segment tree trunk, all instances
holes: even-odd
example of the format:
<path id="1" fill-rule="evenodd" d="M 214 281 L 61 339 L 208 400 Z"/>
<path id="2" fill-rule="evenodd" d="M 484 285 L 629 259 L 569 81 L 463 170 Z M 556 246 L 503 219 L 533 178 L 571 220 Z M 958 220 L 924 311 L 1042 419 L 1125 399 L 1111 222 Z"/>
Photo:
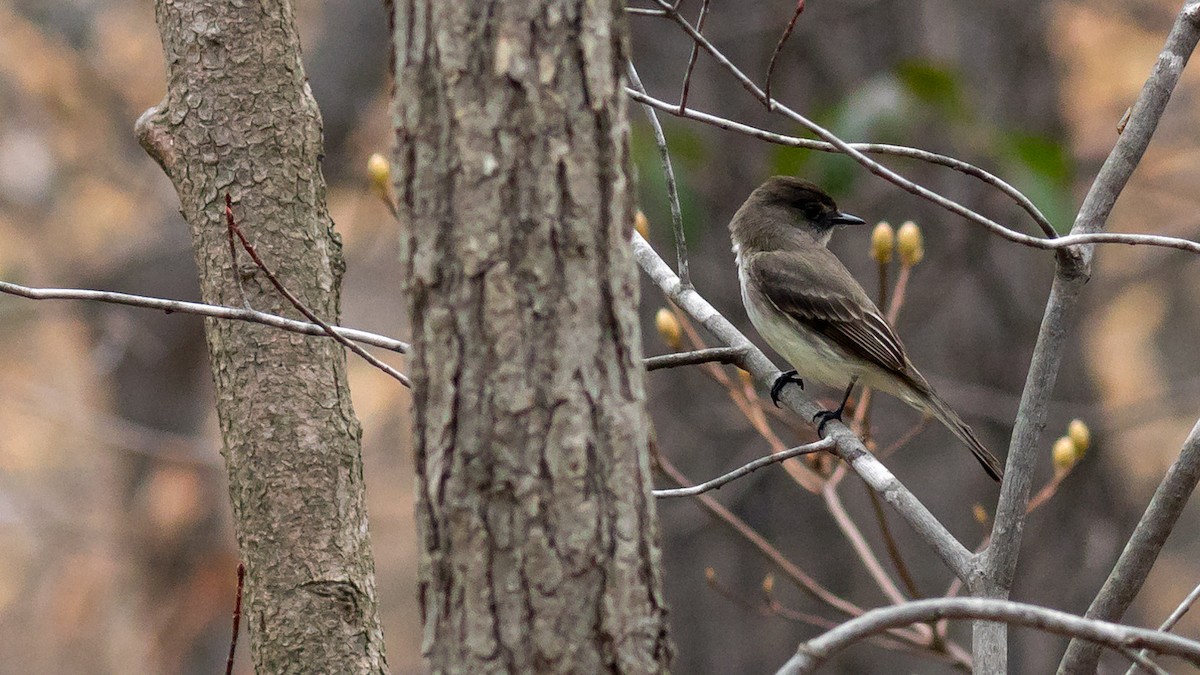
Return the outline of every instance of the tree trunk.
<path id="1" fill-rule="evenodd" d="M 414 347 L 412 362 L 420 540 L 420 594 L 425 630 L 424 650 L 434 673 L 526 672 L 640 673 L 665 671 L 669 658 L 655 509 L 649 493 L 648 420 L 645 410 L 635 270 L 628 246 L 632 219 L 624 77 L 627 46 L 622 4 L 615 2 L 500 0 L 489 4 L 403 0 L 396 3 L 395 80 L 396 172 Z"/>
<path id="2" fill-rule="evenodd" d="M 386 673 L 365 510 L 359 427 L 349 400 L 344 351 L 332 340 L 292 335 L 254 324 L 208 321 L 206 328 L 238 542 L 248 572 L 245 609 L 255 671 L 262 673 Z M 232 194 L 237 221 L 281 280 L 319 316 L 337 321 L 343 258 L 326 209 L 324 180 L 318 165 L 322 147 L 320 115 L 305 79 L 291 4 L 280 0 L 254 2 L 158 0 L 155 10 L 168 66 L 168 93 L 163 102 L 143 115 L 136 126 L 140 141 L 173 181 L 191 230 L 204 301 L 229 305 L 247 303 L 259 310 L 296 315 L 243 253 L 235 266 L 225 232 L 224 194 Z"/>

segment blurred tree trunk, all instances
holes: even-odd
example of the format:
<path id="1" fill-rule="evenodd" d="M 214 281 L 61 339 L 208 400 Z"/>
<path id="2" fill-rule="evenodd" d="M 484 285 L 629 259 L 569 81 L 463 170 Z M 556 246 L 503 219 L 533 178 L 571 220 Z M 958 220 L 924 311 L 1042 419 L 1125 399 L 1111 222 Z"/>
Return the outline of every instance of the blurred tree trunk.
<path id="1" fill-rule="evenodd" d="M 386 673 L 365 510 L 359 427 L 349 400 L 344 351 L 334 341 L 293 335 L 252 324 L 208 321 L 206 329 L 238 543 L 248 570 L 245 609 L 255 671 L 263 673 L 325 672 Z M 291 4 L 277 0 L 254 3 L 159 0 L 155 7 L 168 68 L 168 96 L 138 121 L 139 140 L 172 179 L 191 230 L 204 301 L 239 306 L 243 296 L 255 309 L 295 315 L 243 253 L 235 267 L 226 237 L 223 196 L 232 193 L 237 221 L 286 285 L 320 316 L 336 322 L 343 262 L 339 243 L 326 210 L 324 180 L 318 165 L 322 150 L 321 119 L 305 78 Z"/>
<path id="2" fill-rule="evenodd" d="M 624 76 L 627 41 L 621 2 L 503 0 L 486 4 L 403 0 L 395 8 L 397 179 L 415 356 L 412 360 L 420 542 L 420 592 L 425 630 L 424 651 L 434 672 L 519 672 L 641 673 L 665 671 L 669 660 L 656 516 L 649 490 L 648 437 L 636 300 L 638 287 L 628 244 L 632 220 Z"/>

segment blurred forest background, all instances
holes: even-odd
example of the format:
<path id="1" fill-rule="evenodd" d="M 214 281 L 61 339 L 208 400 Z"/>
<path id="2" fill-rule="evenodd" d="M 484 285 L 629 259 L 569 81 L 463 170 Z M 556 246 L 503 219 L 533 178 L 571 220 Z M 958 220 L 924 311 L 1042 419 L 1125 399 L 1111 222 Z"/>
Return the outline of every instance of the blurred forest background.
<path id="1" fill-rule="evenodd" d="M 225 663 L 237 564 L 200 319 L 124 308 L 0 297 L 0 635 L 0 673 L 214 673 Z M 1177 1 L 855 0 L 810 3 L 775 73 L 775 94 L 850 140 L 897 142 L 958 156 L 997 173 L 1027 192 L 1062 230 L 1115 138 L 1117 123 L 1148 73 L 1179 5 Z M 90 287 L 185 299 L 198 296 L 188 237 L 171 185 L 133 139 L 132 123 L 164 94 L 162 54 L 149 2 L 129 0 L 0 0 L 0 279 L 32 285 Z M 1014 598 L 1082 614 L 1197 415 L 1200 392 L 1200 265 L 1184 252 L 1103 247 L 1044 435 L 1048 478 L 1050 445 L 1075 416 L 1092 426 L 1094 449 L 1029 524 Z M 1004 450 L 1052 273 L 1051 255 L 1005 243 L 867 174 L 846 158 L 779 148 L 688 122 L 666 119 L 666 132 L 680 175 L 694 279 L 699 291 L 753 336 L 741 308 L 725 224 L 747 193 L 771 173 L 798 173 L 829 187 L 844 209 L 872 221 L 916 219 L 925 231 L 927 258 L 916 270 L 898 327 L 916 363 L 992 448 Z M 347 246 L 343 324 L 404 338 L 395 223 L 367 186 L 366 157 L 389 149 L 386 15 L 378 0 L 298 1 L 308 74 L 324 116 L 330 210 Z M 659 504 L 679 673 L 770 672 L 814 629 L 756 611 L 767 567 L 756 553 L 686 499 Z M 390 664 L 396 673 L 420 672 L 407 392 L 370 366 L 351 358 L 352 396 L 362 424 L 371 525 Z M 723 489 L 717 496 L 823 584 L 868 607 L 883 601 L 820 503 L 773 468 Z M 1116 208 L 1112 229 L 1199 238 L 1200 72 L 1187 70 L 1145 160 Z M 651 373 L 647 385 L 661 451 L 698 481 L 768 451 L 719 388 L 695 369 Z M 977 503 L 991 511 L 997 491 L 948 433 L 931 427 L 887 464 L 970 547 L 985 531 L 972 514 Z M 760 78 L 795 3 L 714 0 L 705 33 L 746 71 Z M 1190 506 L 1126 621 L 1156 626 L 1200 579 L 1200 507 Z M 635 61 L 650 94 L 676 101 L 691 44 L 659 18 L 631 17 Z M 701 56 L 689 104 L 707 112 L 792 133 Z M 668 211 L 655 148 L 640 107 L 630 107 L 642 199 L 656 245 L 671 260 Z M 1031 227 L 998 193 L 949 170 L 887 158 L 905 174 L 1012 226 Z M 837 672 L 941 672 L 934 662 L 863 645 L 837 661 Z M 1065 642 L 1015 629 L 1014 672 L 1050 672 Z M 901 545 L 923 593 L 943 594 L 950 574 L 897 523 Z M 865 230 L 842 233 L 833 246 L 868 289 L 875 279 Z M 874 414 L 877 439 L 895 439 L 916 422 L 915 413 L 884 398 Z M 651 319 L 664 300 L 653 286 L 642 286 L 647 355 L 666 351 Z M 848 481 L 845 493 L 853 514 L 875 544 L 878 534 L 864 491 Z M 776 598 L 794 609 L 811 610 L 807 599 L 778 582 Z M 706 567 L 742 599 L 735 602 L 705 585 Z M 1200 634 L 1195 611 L 1177 629 Z M 243 648 L 238 672 L 250 672 Z"/>

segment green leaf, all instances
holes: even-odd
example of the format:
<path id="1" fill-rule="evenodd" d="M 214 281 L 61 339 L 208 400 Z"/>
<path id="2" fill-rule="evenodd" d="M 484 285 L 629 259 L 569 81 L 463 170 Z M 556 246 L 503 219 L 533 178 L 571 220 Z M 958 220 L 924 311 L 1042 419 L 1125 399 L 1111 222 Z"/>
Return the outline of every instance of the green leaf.
<path id="1" fill-rule="evenodd" d="M 935 109 L 952 119 L 960 119 L 967 116 L 968 110 L 960 83 L 960 75 L 948 67 L 925 60 L 911 60 L 900 63 L 896 68 L 896 77 L 905 91 L 918 101 Z"/>

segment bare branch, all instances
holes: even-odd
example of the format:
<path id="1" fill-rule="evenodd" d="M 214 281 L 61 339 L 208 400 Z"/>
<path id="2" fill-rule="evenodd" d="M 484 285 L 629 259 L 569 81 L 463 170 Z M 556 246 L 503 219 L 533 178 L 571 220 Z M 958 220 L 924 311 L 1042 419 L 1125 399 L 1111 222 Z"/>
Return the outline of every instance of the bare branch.
<path id="1" fill-rule="evenodd" d="M 1169 632 L 1175 625 L 1187 612 L 1190 608 L 1200 597 L 1200 585 L 1197 585 L 1185 598 L 1164 622 L 1159 628 L 1159 630 Z M 1130 675 L 1134 672 L 1135 668 L 1133 666 L 1125 675 Z M 1140 656 L 1144 656 L 1148 653 L 1143 651 Z"/>
<path id="2" fill-rule="evenodd" d="M 693 42 L 692 48 L 686 69 L 681 91 L 680 101 L 678 106 L 680 110 L 686 110 L 687 106 L 687 100 L 689 95 L 691 79 L 695 65 L 697 61 L 699 52 L 699 46 Z M 703 0 L 702 6 L 699 14 L 696 26 L 698 32 L 702 33 L 709 8 L 710 0 Z"/>
<path id="3" fill-rule="evenodd" d="M 249 241 L 236 223 L 232 211 L 232 202 L 230 194 L 225 193 L 225 211 L 228 230 L 236 236 L 257 267 L 261 270 L 276 290 L 281 295 L 311 322 L 317 325 L 331 338 L 375 367 L 399 382 L 404 386 L 411 389 L 413 385 L 407 376 L 368 352 L 357 344 L 338 334 L 331 325 L 321 319 L 284 286 L 259 255 L 256 249 Z M 236 258 L 234 264 L 236 274 Z"/>
<path id="4" fill-rule="evenodd" d="M 677 258 L 678 272 L 684 286 L 690 288 L 691 284 L 686 243 L 684 232 L 677 185 L 665 137 L 655 109 L 645 104 L 643 107 L 652 126 L 663 169 L 672 217 L 672 228 L 674 235 Z M 633 89 L 644 93 L 645 91 L 633 63 L 628 62 L 628 73 Z"/>
<path id="5" fill-rule="evenodd" d="M 1089 618 L 1114 621 L 1120 620 L 1142 587 L 1167 539 L 1200 479 L 1200 422 L 1196 422 L 1179 455 L 1156 490 L 1148 506 L 1109 576 L 1084 615 Z M 1093 645 L 1072 640 L 1060 664 L 1059 673 L 1081 673 L 1094 671 L 1100 655 Z"/>
<path id="6" fill-rule="evenodd" d="M 836 442 L 835 452 L 898 512 L 956 575 L 965 578 L 971 574 L 973 554 L 963 547 L 911 492 L 906 489 L 863 445 L 861 441 L 843 423 L 831 421 L 827 426 L 827 436 Z M 635 257 L 644 271 L 679 307 L 727 346 L 747 351 L 743 367 L 764 387 L 769 387 L 780 373 L 767 357 L 701 296 L 693 289 L 683 288 L 678 278 L 639 233 L 634 232 L 632 241 Z M 820 409 L 818 405 L 802 395 L 797 387 L 784 388 L 781 399 L 793 410 L 809 421 Z"/>
<path id="7" fill-rule="evenodd" d="M 738 364 L 744 356 L 744 352 L 738 349 L 723 347 L 718 347 L 649 357 L 644 360 L 644 365 L 648 371 L 707 363 Z"/>
<path id="8" fill-rule="evenodd" d="M 1077 257 L 1058 256 L 1058 267 L 1040 328 L 1010 444 L 1006 474 L 993 524 L 992 542 L 982 556 L 982 572 L 971 584 L 971 591 L 976 596 L 1006 597 L 1012 587 L 1038 450 L 1037 446 L 1065 347 L 1066 331 L 1090 272 L 1092 246 L 1079 247 Z M 1196 17 L 1200 2 L 1190 1 L 1180 13 L 1153 70 L 1135 102 L 1129 122 L 1102 167 L 1080 209 L 1070 234 L 1095 234 L 1103 228 L 1118 197 L 1145 151 L 1183 69 L 1200 38 Z M 977 665 L 984 672 L 1004 672 L 1006 665 L 1005 634 L 1002 626 L 976 625 L 974 643 Z"/>
<path id="9" fill-rule="evenodd" d="M 1162 632 L 1088 619 L 1052 609 L 1004 600 L 972 598 L 942 598 L 916 601 L 872 610 L 800 646 L 796 654 L 779 670 L 779 674 L 796 675 L 813 672 L 830 657 L 856 643 L 886 630 L 915 623 L 952 619 L 978 619 L 1002 622 L 1041 630 L 1050 633 L 1087 639 L 1117 650 L 1147 647 L 1158 653 L 1182 657 L 1200 666 L 1200 642 Z"/>
<path id="10" fill-rule="evenodd" d="M 945 167 L 976 178 L 1002 192 L 1028 213 L 1049 238 L 1058 236 L 1053 226 L 1032 201 L 1013 186 L 986 170 L 956 158 L 906 146 L 874 143 L 849 143 L 851 147 L 868 154 L 888 155 L 917 160 Z M 635 100 L 672 115 L 700 122 L 726 130 L 743 134 L 776 144 L 831 153 L 841 153 L 832 143 L 776 133 L 692 109 L 681 110 L 678 106 L 628 88 L 626 93 Z"/>
<path id="11" fill-rule="evenodd" d="M 697 485 L 683 488 L 653 490 L 653 496 L 660 498 L 667 498 L 693 496 L 712 490 L 720 488 L 726 484 L 751 473 L 762 467 L 799 456 L 832 449 L 834 443 L 826 438 L 819 441 L 769 455 L 752 461 L 719 477 Z"/>
<path id="12" fill-rule="evenodd" d="M 778 58 L 785 44 L 791 35 L 800 16 L 805 8 L 805 0 L 798 0 L 792 15 L 771 56 L 764 85 L 764 94 L 768 111 L 773 111 L 774 102 L 771 93 L 772 77 Z M 694 54 L 697 45 L 693 44 Z"/>
<path id="13" fill-rule="evenodd" d="M 287 318 L 246 308 L 238 308 L 106 291 L 66 288 L 38 288 L 0 281 L 0 293 L 35 300 L 83 300 L 163 311 L 168 314 L 177 313 L 262 324 L 290 332 L 313 336 L 328 337 L 326 331 L 317 324 Z M 402 341 L 373 333 L 344 327 L 332 326 L 335 332 L 348 339 L 402 354 L 409 353 L 410 345 Z"/>

